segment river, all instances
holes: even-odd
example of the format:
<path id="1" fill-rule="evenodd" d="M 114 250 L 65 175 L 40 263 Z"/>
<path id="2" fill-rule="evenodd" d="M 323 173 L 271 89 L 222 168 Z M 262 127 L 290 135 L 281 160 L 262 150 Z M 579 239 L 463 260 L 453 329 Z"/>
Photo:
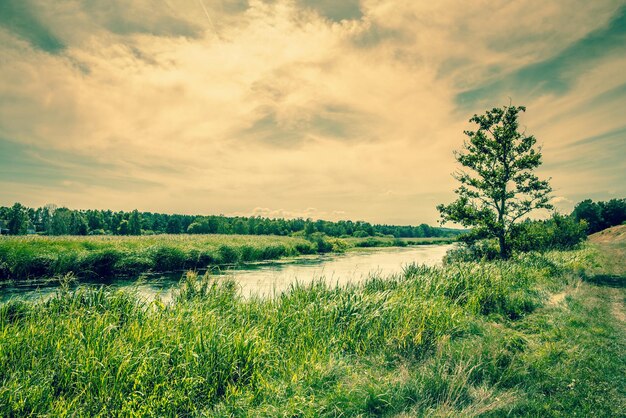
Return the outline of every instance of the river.
<path id="1" fill-rule="evenodd" d="M 343 254 L 329 254 L 310 256 L 244 265 L 237 268 L 216 273 L 219 277 L 232 278 L 239 285 L 241 294 L 247 297 L 254 294 L 266 297 L 285 291 L 295 282 L 306 284 L 312 281 L 321 279 L 332 285 L 341 285 L 366 280 L 371 274 L 384 277 L 403 272 L 404 266 L 413 263 L 431 265 L 439 264 L 451 245 L 422 245 L 424 246 L 372 248 L 349 251 Z M 172 291 L 176 289 L 183 273 L 178 272 L 160 275 L 150 275 L 143 280 L 115 279 L 106 284 L 114 288 L 133 289 L 148 300 L 153 299 L 158 295 L 165 301 L 170 301 Z M 0 287 L 0 302 L 5 302 L 12 298 L 31 300 L 49 297 L 58 290 L 58 284 L 50 283 Z"/>

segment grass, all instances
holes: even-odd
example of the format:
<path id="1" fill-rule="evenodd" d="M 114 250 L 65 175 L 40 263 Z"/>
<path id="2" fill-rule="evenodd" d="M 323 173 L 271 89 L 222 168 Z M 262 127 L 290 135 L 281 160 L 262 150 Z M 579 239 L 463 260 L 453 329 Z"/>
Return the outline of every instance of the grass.
<path id="1" fill-rule="evenodd" d="M 115 275 L 134 275 L 148 271 L 161 272 L 200 268 L 217 265 L 226 265 L 314 253 L 318 251 L 317 244 L 301 238 L 270 236 L 206 235 L 160 235 L 131 237 L 111 236 L 75 237 L 41 237 L 37 236 L 15 237 L 1 237 L 0 242 L 0 280 L 11 280 L 18 281 L 73 273 L 78 277 L 104 278 Z"/>
<path id="2" fill-rule="evenodd" d="M 0 415 L 107 416 L 500 416 L 508 414 L 515 416 L 618 416 L 624 409 L 624 333 L 611 308 L 625 296 L 580 280 L 579 273 L 593 264 L 598 252 L 587 249 L 574 252 L 528 255 L 507 263 L 454 264 L 435 268 L 411 266 L 400 276 L 370 279 L 364 283 L 336 289 L 321 282 L 298 286 L 272 299 L 241 299 L 234 283 L 187 273 L 173 304 L 143 301 L 134 294 L 100 288 L 61 289 L 53 299 L 37 302 L 12 301 L 0 307 Z"/>
<path id="3" fill-rule="evenodd" d="M 340 252 L 360 247 L 382 247 L 416 245 L 443 244 L 453 242 L 448 238 L 419 238 L 397 239 L 384 237 L 370 238 L 351 238 L 343 239 L 319 236 L 309 240 L 299 237 L 235 235 L 176 235 L 128 236 L 76 236 L 48 237 L 38 236 L 0 237 L 0 281 L 24 281 L 53 277 L 73 273 L 77 278 L 106 279 L 115 276 L 133 276 L 148 272 L 158 273 L 236 264 L 331 251 Z"/>

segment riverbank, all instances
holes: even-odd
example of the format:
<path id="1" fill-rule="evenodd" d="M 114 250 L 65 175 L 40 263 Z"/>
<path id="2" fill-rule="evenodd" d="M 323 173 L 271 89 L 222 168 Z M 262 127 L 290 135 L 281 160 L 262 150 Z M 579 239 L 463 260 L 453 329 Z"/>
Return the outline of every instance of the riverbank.
<path id="1" fill-rule="evenodd" d="M 217 279 L 232 279 L 243 297 L 259 296 L 264 297 L 271 297 L 289 289 L 292 283 L 307 284 L 316 280 L 323 280 L 330 285 L 352 283 L 363 281 L 373 274 L 384 277 L 402 273 L 404 266 L 414 263 L 436 265 L 441 263 L 451 245 L 411 245 L 413 246 L 368 248 L 354 247 L 341 253 L 331 253 L 303 255 L 272 260 L 240 263 L 235 266 L 224 268 L 213 267 L 207 270 L 200 269 L 194 270 L 199 274 L 209 271 Z M 143 273 L 138 277 L 113 277 L 109 279 L 85 277 L 79 281 L 71 277 L 67 278 L 63 276 L 52 279 L 6 282 L 0 289 L 0 304 L 12 299 L 33 300 L 52 296 L 65 280 L 71 279 L 69 284 L 72 289 L 79 285 L 96 286 L 107 285 L 111 290 L 124 289 L 137 292 L 141 297 L 151 300 L 158 296 L 168 303 L 173 293 L 179 286 L 180 279 L 184 276 L 184 272 L 173 272 L 169 273 Z"/>
<path id="2" fill-rule="evenodd" d="M 342 239 L 317 236 L 312 239 L 296 237 L 210 234 L 206 235 L 101 236 L 79 236 L 49 237 L 33 236 L 0 238 L 0 281 L 26 281 L 65 275 L 71 273 L 78 279 L 87 277 L 92 280 L 117 276 L 134 276 L 144 273 L 160 273 L 220 266 L 230 266 L 242 263 L 276 259 L 323 252 L 341 252 L 358 247 L 380 247 L 437 244 L 449 243 L 450 239 L 425 238 L 398 239 L 383 237 Z"/>
<path id="3" fill-rule="evenodd" d="M 405 273 L 388 278 L 373 277 L 361 284 L 335 288 L 321 282 L 296 286 L 276 299 L 242 299 L 232 282 L 187 275 L 173 305 L 145 301 L 127 293 L 93 289 L 61 290 L 57 296 L 39 303 L 11 302 L 0 307 L 0 383 L 0 415 L 129 415 L 293 416 L 418 415 L 468 416 L 539 415 L 585 416 L 591 413 L 615 417 L 624 410 L 624 336 L 609 305 L 602 305 L 605 289 L 580 279 L 580 273 L 592 268 L 600 251 L 589 247 L 584 250 L 522 256 L 515 261 L 406 268 Z"/>
<path id="4" fill-rule="evenodd" d="M 152 236 L 122 237 L 118 236 L 58 237 L 3 237 L 0 241 L 0 280 L 23 280 L 64 275 L 70 273 L 79 278 L 88 276 L 105 278 L 113 276 L 134 275 L 146 272 L 163 272 L 199 268 L 215 265 L 222 265 L 317 253 L 317 244 L 301 238 L 270 236 L 204 235 L 157 235 Z"/>

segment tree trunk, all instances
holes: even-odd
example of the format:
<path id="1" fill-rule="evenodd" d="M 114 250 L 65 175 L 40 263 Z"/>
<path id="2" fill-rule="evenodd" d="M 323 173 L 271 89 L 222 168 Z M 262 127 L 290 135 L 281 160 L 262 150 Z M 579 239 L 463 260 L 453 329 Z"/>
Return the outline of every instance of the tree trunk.
<path id="1" fill-rule="evenodd" d="M 508 245 L 506 241 L 505 235 L 503 233 L 498 235 L 499 244 L 500 250 L 500 255 L 501 259 L 505 260 L 509 258 L 509 255 L 510 257 Z"/>

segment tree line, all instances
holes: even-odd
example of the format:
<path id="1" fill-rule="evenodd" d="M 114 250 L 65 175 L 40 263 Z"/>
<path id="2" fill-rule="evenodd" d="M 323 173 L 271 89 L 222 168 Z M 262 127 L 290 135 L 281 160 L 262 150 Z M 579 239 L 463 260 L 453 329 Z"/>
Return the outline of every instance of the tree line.
<path id="1" fill-rule="evenodd" d="M 620 225 L 626 221 L 626 199 L 613 199 L 606 201 L 595 202 L 590 199 L 584 200 L 578 203 L 573 210 L 572 215 L 576 220 L 582 220 L 586 222 L 587 226 L 587 230 L 590 234 L 616 225 Z"/>
<path id="2" fill-rule="evenodd" d="M 319 233 L 334 237 L 353 237 L 392 236 L 398 238 L 423 237 L 447 237 L 457 235 L 460 231 L 454 229 L 433 227 L 426 224 L 415 226 L 407 226 L 372 224 L 364 221 L 340 221 L 336 222 L 298 218 L 290 219 L 255 217 L 241 217 L 169 214 L 133 211 L 91 210 L 75 210 L 50 204 L 36 208 L 27 207 L 16 202 L 12 207 L 0 207 L 0 227 L 4 234 L 19 235 L 30 234 L 53 235 L 125 235 L 176 234 L 186 233 L 195 234 L 213 234 L 274 235 L 308 235 Z"/>

